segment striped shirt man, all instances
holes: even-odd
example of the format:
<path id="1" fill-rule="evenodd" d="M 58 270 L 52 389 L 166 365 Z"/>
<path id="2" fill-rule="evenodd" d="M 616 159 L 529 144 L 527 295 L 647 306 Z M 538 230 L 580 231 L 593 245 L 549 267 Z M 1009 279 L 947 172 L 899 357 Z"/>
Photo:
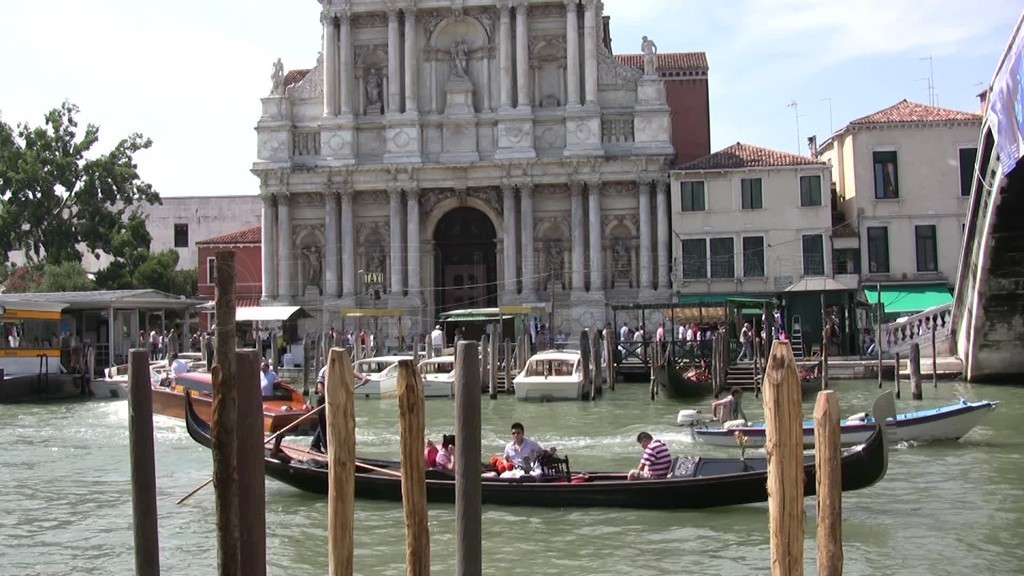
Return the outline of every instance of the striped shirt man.
<path id="1" fill-rule="evenodd" d="M 626 478 L 630 480 L 645 478 L 659 479 L 668 477 L 671 467 L 671 455 L 667 447 L 662 441 L 654 439 L 648 432 L 641 432 L 636 439 L 644 451 L 639 466 L 635 469 L 630 471 Z"/>

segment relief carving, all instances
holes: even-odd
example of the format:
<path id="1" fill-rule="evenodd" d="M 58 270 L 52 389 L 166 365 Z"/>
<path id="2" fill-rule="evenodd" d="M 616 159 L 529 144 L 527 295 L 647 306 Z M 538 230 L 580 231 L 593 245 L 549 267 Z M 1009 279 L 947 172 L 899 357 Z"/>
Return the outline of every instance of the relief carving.
<path id="1" fill-rule="evenodd" d="M 598 74 L 599 86 L 616 89 L 629 90 L 636 90 L 636 83 L 643 75 L 642 71 L 620 63 L 611 55 L 602 51 L 598 51 Z"/>
<path id="2" fill-rule="evenodd" d="M 387 23 L 387 17 L 385 13 L 381 12 L 375 13 L 367 13 L 355 15 L 352 17 L 351 26 L 354 28 L 369 28 L 386 27 Z"/>

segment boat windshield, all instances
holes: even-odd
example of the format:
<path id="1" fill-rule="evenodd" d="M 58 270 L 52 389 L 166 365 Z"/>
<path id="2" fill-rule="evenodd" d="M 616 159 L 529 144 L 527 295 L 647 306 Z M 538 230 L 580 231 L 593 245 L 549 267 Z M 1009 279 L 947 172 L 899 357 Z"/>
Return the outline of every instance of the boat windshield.
<path id="1" fill-rule="evenodd" d="M 427 362 L 422 364 L 420 368 L 421 374 L 439 374 L 446 375 L 450 373 L 454 370 L 454 364 L 449 362 Z"/>
<path id="2" fill-rule="evenodd" d="M 548 359 L 534 360 L 528 364 L 526 371 L 526 376 L 573 376 L 574 361 L 560 359 L 556 360 Z"/>

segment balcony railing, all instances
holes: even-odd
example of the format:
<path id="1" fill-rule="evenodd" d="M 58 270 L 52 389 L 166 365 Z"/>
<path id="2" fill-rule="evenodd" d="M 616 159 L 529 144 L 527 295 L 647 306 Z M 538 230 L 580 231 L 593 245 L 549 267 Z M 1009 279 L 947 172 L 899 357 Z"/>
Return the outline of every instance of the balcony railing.
<path id="1" fill-rule="evenodd" d="M 294 130 L 292 137 L 292 157 L 307 157 L 320 155 L 320 134 L 318 130 Z"/>

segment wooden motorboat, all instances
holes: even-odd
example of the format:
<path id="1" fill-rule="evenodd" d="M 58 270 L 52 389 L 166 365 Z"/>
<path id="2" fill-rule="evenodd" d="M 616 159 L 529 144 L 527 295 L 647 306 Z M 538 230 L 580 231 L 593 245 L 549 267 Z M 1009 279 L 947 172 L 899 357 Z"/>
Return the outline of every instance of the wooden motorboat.
<path id="1" fill-rule="evenodd" d="M 538 400 L 542 401 L 559 400 L 577 400 L 589 397 L 589 390 L 585 389 L 582 362 L 582 357 L 579 351 L 567 350 L 546 350 L 529 357 L 525 367 L 513 380 L 516 398 L 520 400 Z"/>
<path id="2" fill-rule="evenodd" d="M 706 396 L 712 392 L 709 372 L 703 366 L 693 365 L 686 365 L 674 366 L 670 363 L 665 363 L 656 373 L 656 381 L 667 397 L 676 399 Z"/>
<path id="3" fill-rule="evenodd" d="M 423 394 L 425 398 L 438 397 L 454 397 L 455 363 L 454 356 L 437 356 L 420 362 L 418 368 L 423 387 Z"/>
<path id="4" fill-rule="evenodd" d="M 668 478 L 628 481 L 623 473 L 572 473 L 565 458 L 557 474 L 537 478 L 527 475 L 515 479 L 481 478 L 483 504 L 566 508 L 571 507 L 604 507 L 660 509 L 695 509 L 763 502 L 767 500 L 767 460 L 763 458 L 723 458 L 684 456 L 674 459 L 672 472 Z M 328 494 L 328 463 L 325 456 L 276 444 L 265 451 L 265 475 L 304 491 L 320 494 Z M 865 444 L 845 450 L 841 458 L 841 480 L 843 490 L 855 490 L 869 487 L 883 478 L 887 470 L 887 450 L 883 427 L 878 425 Z M 355 496 L 362 498 L 402 502 L 402 482 L 399 462 L 357 458 L 355 465 Z M 424 474 L 428 502 L 455 502 L 455 478 L 452 474 L 431 469 Z M 212 446 L 209 423 L 201 419 L 189 403 L 186 420 L 189 435 L 201 445 Z M 804 496 L 814 495 L 816 487 L 814 456 L 809 454 L 804 460 Z"/>
<path id="5" fill-rule="evenodd" d="M 961 398 L 960 402 L 935 408 L 899 414 L 892 418 L 886 418 L 887 437 L 890 442 L 924 442 L 950 440 L 959 440 L 978 424 L 985 416 L 996 408 L 998 402 L 986 401 L 970 402 Z M 695 436 L 706 444 L 731 447 L 738 446 L 734 435 L 738 432 L 746 438 L 747 447 L 755 448 L 764 447 L 766 430 L 763 422 L 726 428 L 698 424 L 693 431 Z M 855 445 L 864 442 L 872 433 L 877 423 L 875 412 L 857 414 L 840 422 L 841 444 L 845 446 Z M 805 447 L 812 448 L 814 444 L 813 421 L 805 421 L 803 425 L 803 435 Z M 887 402 L 894 405 L 891 392 L 882 395 L 887 398 Z"/>
<path id="6" fill-rule="evenodd" d="M 365 376 L 366 380 L 360 385 L 358 394 L 368 398 L 397 398 L 398 361 L 407 360 L 414 360 L 413 356 L 400 355 L 398 356 L 380 356 L 361 359 L 355 362 L 353 366 L 354 371 Z"/>
<path id="7" fill-rule="evenodd" d="M 181 419 L 185 418 L 186 390 L 191 391 L 192 403 L 198 414 L 207 421 L 211 418 L 213 397 L 212 374 L 205 372 L 188 372 L 172 378 L 165 378 L 152 389 L 153 412 L 157 414 Z M 309 412 L 304 396 L 291 386 L 282 382 L 276 386 L 274 398 L 263 399 L 264 431 L 268 434 L 276 433 Z M 315 430 L 316 418 L 312 417 L 305 424 L 298 426 L 292 433 L 297 435 L 310 434 Z"/>

